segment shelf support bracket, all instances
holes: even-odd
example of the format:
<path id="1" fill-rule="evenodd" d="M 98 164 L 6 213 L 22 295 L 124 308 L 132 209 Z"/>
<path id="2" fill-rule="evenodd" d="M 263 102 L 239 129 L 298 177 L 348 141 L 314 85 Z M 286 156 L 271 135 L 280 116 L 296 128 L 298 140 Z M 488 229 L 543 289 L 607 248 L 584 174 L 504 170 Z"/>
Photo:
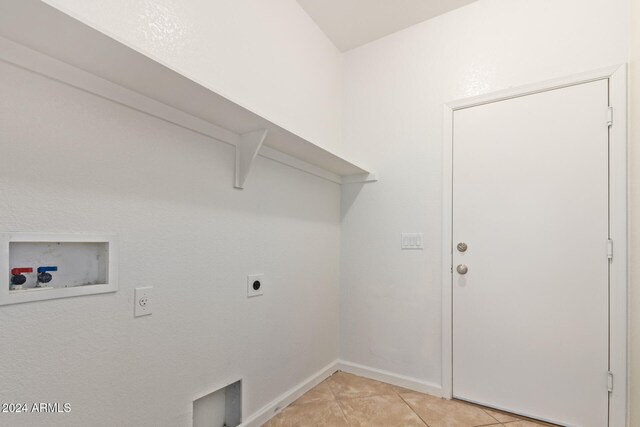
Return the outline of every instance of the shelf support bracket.
<path id="1" fill-rule="evenodd" d="M 236 146 L 235 169 L 235 180 L 234 187 L 240 189 L 244 189 L 244 184 L 256 157 L 267 135 L 267 129 L 261 129 L 259 130 L 245 133 L 240 135 L 238 143 Z"/>
<path id="2" fill-rule="evenodd" d="M 378 180 L 378 173 L 365 173 L 363 174 L 351 175 L 342 177 L 342 184 L 364 183 L 377 182 Z"/>

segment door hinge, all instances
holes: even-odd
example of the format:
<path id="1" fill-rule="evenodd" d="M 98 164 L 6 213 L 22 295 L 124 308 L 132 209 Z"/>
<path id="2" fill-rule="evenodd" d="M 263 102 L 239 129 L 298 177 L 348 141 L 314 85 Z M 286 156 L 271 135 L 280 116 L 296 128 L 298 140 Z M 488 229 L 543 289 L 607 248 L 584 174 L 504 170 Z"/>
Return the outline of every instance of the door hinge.
<path id="1" fill-rule="evenodd" d="M 613 124 L 613 107 L 609 106 L 608 108 L 607 117 L 607 123 L 608 127 L 611 127 Z"/>
<path id="2" fill-rule="evenodd" d="M 612 258 L 613 260 L 613 241 L 612 239 L 608 239 L 607 242 L 607 258 L 611 260 Z"/>
<path id="3" fill-rule="evenodd" d="M 613 390 L 613 373 L 612 371 L 608 371 L 607 374 L 607 388 L 609 392 L 612 392 Z"/>

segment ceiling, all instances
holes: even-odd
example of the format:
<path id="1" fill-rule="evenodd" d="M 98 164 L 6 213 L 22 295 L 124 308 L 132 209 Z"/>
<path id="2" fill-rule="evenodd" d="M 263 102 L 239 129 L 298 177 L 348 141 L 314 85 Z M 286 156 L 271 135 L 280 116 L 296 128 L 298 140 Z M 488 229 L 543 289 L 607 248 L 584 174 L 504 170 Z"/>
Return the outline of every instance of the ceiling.
<path id="1" fill-rule="evenodd" d="M 341 51 L 346 51 L 418 23 L 471 3 L 476 0 L 296 0 Z"/>

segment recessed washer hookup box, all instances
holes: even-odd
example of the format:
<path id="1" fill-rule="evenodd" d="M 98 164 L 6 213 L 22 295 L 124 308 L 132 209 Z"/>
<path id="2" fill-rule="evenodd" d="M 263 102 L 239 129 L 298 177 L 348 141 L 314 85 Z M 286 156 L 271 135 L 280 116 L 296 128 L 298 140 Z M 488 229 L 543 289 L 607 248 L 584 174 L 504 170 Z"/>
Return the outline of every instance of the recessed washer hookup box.
<path id="1" fill-rule="evenodd" d="M 0 299 L 0 305 L 3 305 L 117 291 L 117 271 L 116 240 L 115 235 L 39 233 L 16 233 L 0 233 Z"/>

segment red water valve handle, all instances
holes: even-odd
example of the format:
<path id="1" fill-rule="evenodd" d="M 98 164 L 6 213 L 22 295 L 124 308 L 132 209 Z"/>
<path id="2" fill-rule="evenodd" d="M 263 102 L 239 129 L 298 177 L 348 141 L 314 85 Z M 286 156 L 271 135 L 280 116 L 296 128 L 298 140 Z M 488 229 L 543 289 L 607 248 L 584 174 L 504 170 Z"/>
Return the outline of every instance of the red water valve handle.
<path id="1" fill-rule="evenodd" d="M 11 274 L 14 275 L 20 275 L 23 273 L 31 273 L 33 272 L 33 268 L 14 268 L 11 270 Z"/>

